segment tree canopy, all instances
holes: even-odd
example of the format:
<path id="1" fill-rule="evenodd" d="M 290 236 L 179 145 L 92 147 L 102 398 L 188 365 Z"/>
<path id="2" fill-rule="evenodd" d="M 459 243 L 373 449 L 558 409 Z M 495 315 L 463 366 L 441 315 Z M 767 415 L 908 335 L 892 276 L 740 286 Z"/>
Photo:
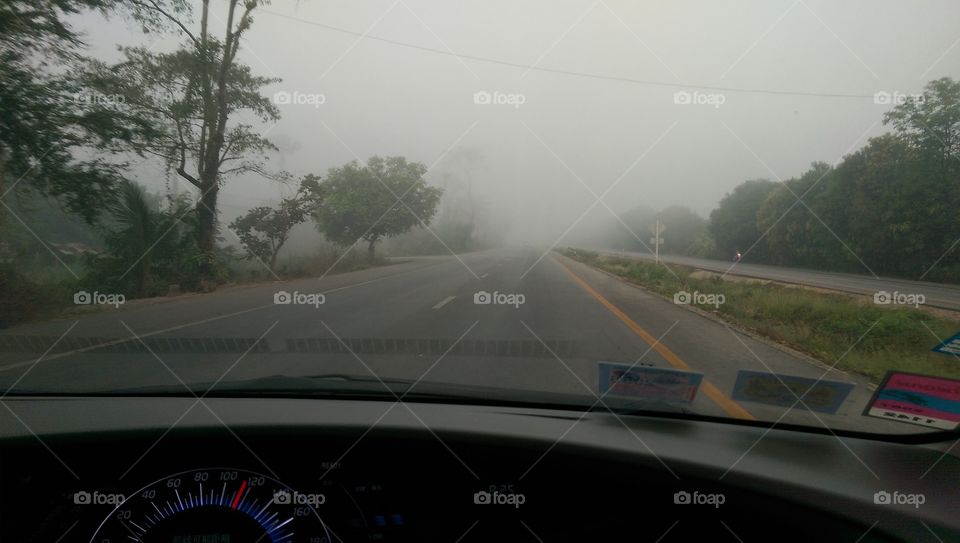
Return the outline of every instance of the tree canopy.
<path id="1" fill-rule="evenodd" d="M 401 234 L 418 225 L 426 226 L 434 216 L 442 193 L 441 189 L 428 186 L 423 178 L 426 168 L 422 163 L 409 162 L 403 157 L 380 157 L 374 156 L 364 165 L 355 160 L 339 168 L 331 169 L 320 186 L 324 192 L 324 200 L 315 215 L 318 227 L 328 239 L 342 246 L 348 246 L 362 240 L 367 243 L 369 255 L 373 257 L 376 244 L 384 238 Z"/>
<path id="2" fill-rule="evenodd" d="M 780 183 L 758 180 L 744 182 L 727 195 L 711 214 L 710 229 L 716 244 L 716 257 L 727 258 L 733 250 L 750 251 L 744 256 L 749 261 L 871 274 L 884 274 L 912 278 L 960 280 L 960 84 L 947 77 L 930 82 L 921 96 L 910 97 L 890 110 L 883 119 L 894 131 L 869 140 L 866 146 L 845 157 L 836 167 L 815 162 L 807 172 Z"/>

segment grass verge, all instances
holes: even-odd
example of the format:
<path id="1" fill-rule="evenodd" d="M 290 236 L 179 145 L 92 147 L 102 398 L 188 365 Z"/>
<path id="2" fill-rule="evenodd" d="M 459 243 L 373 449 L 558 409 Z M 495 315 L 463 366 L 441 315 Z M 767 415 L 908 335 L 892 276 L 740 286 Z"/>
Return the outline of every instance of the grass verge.
<path id="1" fill-rule="evenodd" d="M 669 268 L 661 264 L 608 256 L 577 249 L 564 249 L 560 254 L 608 272 L 671 299 L 683 291 L 699 309 L 713 312 L 725 320 L 812 356 L 828 364 L 838 361 L 837 368 L 867 376 L 872 382 L 879 382 L 888 369 L 960 379 L 960 359 L 929 351 L 938 344 L 937 337 L 944 339 L 960 330 L 960 316 L 952 317 L 905 306 L 877 306 L 867 297 L 828 293 L 774 283 L 721 279 L 715 274 L 706 274 L 693 268 L 671 264 Z"/>

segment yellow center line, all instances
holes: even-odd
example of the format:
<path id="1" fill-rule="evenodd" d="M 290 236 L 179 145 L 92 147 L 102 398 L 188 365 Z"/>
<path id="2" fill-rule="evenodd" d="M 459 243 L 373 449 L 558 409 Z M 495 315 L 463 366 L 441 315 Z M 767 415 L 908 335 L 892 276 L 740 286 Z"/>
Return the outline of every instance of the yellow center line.
<path id="1" fill-rule="evenodd" d="M 687 371 L 693 371 L 692 367 L 670 350 L 653 335 L 648 332 L 575 273 L 558 259 L 553 259 L 567 272 L 576 283 L 599 302 L 668 361 L 675 368 Z M 757 420 L 749 412 L 718 389 L 712 382 L 704 377 L 701 387 L 707 396 L 731 417 L 747 420 Z"/>

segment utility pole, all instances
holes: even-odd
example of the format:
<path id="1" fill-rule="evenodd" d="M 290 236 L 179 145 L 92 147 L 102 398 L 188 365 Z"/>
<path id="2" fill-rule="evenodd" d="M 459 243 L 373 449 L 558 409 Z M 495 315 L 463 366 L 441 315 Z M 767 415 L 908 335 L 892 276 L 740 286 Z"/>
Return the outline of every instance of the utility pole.
<path id="1" fill-rule="evenodd" d="M 662 233 L 667 229 L 657 217 L 655 224 L 653 228 L 654 237 L 649 241 L 655 245 L 655 262 L 659 264 L 659 250 L 660 246 L 663 242 Z"/>

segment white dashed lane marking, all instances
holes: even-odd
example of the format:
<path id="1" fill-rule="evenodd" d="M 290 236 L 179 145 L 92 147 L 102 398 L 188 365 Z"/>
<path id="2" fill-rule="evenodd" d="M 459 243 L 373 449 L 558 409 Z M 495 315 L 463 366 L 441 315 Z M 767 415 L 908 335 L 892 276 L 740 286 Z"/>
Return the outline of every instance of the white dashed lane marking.
<path id="1" fill-rule="evenodd" d="M 434 304 L 433 309 L 439 309 L 454 299 L 455 299 L 455 296 L 449 296 L 435 305 Z"/>

